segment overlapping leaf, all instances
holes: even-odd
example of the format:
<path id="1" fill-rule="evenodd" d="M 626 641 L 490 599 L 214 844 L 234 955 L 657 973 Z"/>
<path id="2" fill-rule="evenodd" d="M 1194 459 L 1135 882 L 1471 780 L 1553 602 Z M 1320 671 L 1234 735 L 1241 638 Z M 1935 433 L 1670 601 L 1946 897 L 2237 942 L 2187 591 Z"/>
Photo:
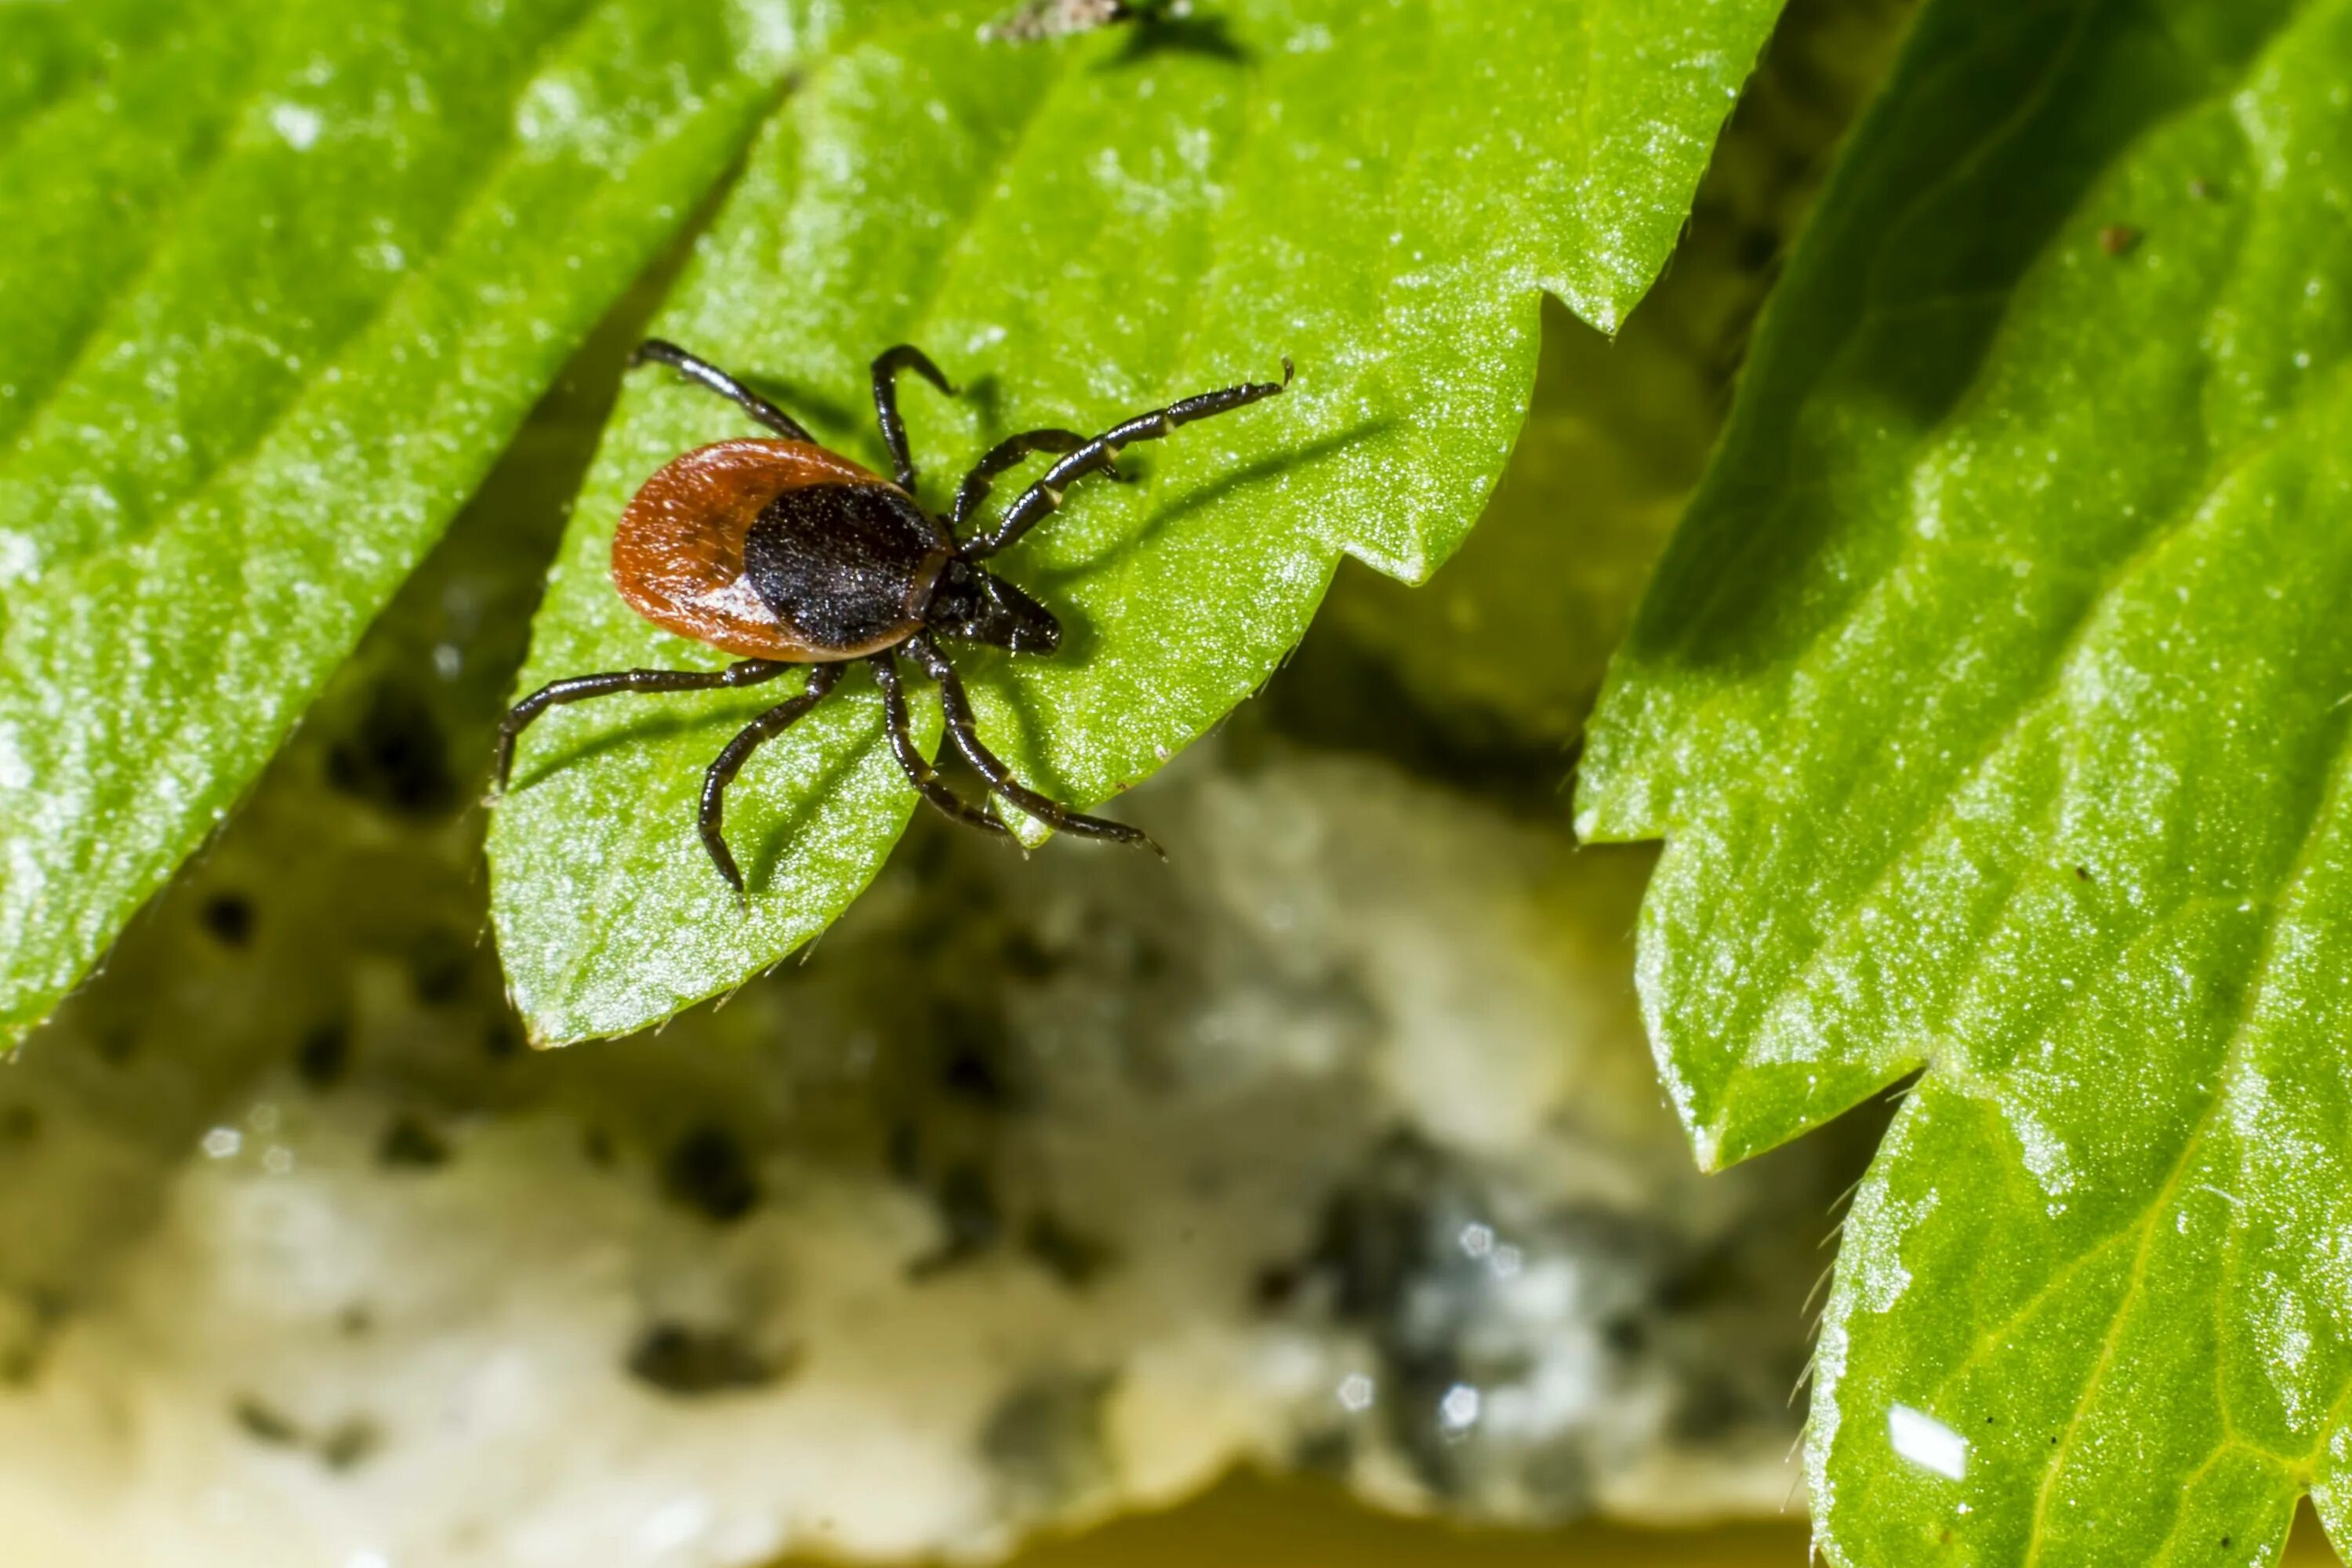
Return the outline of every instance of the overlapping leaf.
<path id="1" fill-rule="evenodd" d="M 249 0 L 95 0 L 0 5 L 0 1040 L 36 1022 L 236 797 L 383 601 L 465 498 L 575 343 L 692 209 L 743 142 L 821 8 L 762 0 L 685 8 L 647 0 L 521 0 L 469 7 L 388 0 L 292 6 Z"/>
<path id="2" fill-rule="evenodd" d="M 1096 427 L 1173 396 L 1298 364 L 1290 394 L 1134 455 L 1140 483 L 1084 490 L 1005 567 L 1060 612 L 1070 632 L 1055 660 L 970 659 L 983 731 L 1040 787 L 1087 803 L 1141 778 L 1247 696 L 1297 640 L 1343 552 L 1404 577 L 1423 576 L 1460 541 L 1503 466 L 1532 384 L 1538 293 L 1549 288 L 1597 324 L 1613 327 L 1664 259 L 1721 121 L 1778 8 L 1768 0 L 1633 5 L 1615 0 L 1428 0 L 1357 7 L 1326 0 L 1249 0 L 1183 21 L 1044 46 L 983 43 L 967 14 L 877 39 L 815 69 L 779 117 L 659 329 L 762 384 L 845 450 L 877 458 L 864 416 L 866 361 L 890 342 L 916 341 L 967 389 L 959 401 L 910 386 L 907 407 L 935 503 L 986 440 L 1030 425 Z M 695 842 L 693 808 L 703 765 L 763 700 L 618 700 L 562 710 L 534 732 L 491 835 L 495 920 L 517 995 L 538 1035 L 555 1041 L 633 1029 L 734 984 L 820 931 L 877 868 L 912 806 L 880 743 L 876 700 L 861 673 L 815 718 L 761 753 L 738 782 L 729 821 L 751 881 L 751 910 L 740 915 Z M 588 669 L 720 661 L 630 618 L 604 577 L 612 520 L 635 486 L 677 450 L 746 428 L 726 406 L 649 370 L 627 392 L 550 589 L 525 685 Z"/>
<path id="3" fill-rule="evenodd" d="M 1654 584 L 1595 729 L 1579 809 L 1589 835 L 1669 839 L 1644 914 L 1643 984 L 1664 1073 L 1704 1157 L 1719 1164 L 1774 1144 L 1922 1068 L 1849 1220 L 1823 1332 L 1809 1451 L 1822 1545 L 1838 1563 L 2126 1564 L 2270 1562 L 2305 1488 L 2344 1540 L 2352 1443 L 2352 812 L 2347 805 L 2352 605 L 2352 6 L 2340 0 L 1946 0 L 1933 5 L 1797 258 L 1759 346 L 1724 449 Z"/>

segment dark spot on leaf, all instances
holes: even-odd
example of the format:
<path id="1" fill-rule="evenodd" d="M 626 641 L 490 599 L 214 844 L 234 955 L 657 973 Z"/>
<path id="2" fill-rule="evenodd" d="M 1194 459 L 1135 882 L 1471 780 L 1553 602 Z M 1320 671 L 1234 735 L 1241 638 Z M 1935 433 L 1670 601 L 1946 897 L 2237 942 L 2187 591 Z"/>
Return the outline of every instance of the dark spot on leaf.
<path id="1" fill-rule="evenodd" d="M 1099 1239 L 1076 1231 L 1049 1211 L 1033 1215 L 1023 1231 L 1023 1249 L 1065 1286 L 1074 1290 L 1085 1289 L 1116 1262 L 1116 1250 Z"/>
<path id="2" fill-rule="evenodd" d="M 2078 879 L 2086 882 L 2091 881 L 2093 877 L 2085 866 L 2077 865 L 2074 868 L 2074 873 Z"/>
<path id="3" fill-rule="evenodd" d="M 32 1143 L 41 1133 L 42 1121 L 37 1109 L 29 1104 L 16 1103 L 0 1110 L 0 1142 L 21 1145 Z"/>
<path id="4" fill-rule="evenodd" d="M 250 943 L 255 927 L 255 912 L 252 903 L 241 894 L 230 892 L 214 894 L 200 906 L 199 918 L 208 932 L 225 946 L 240 950 Z"/>
<path id="5" fill-rule="evenodd" d="M 457 805 L 461 795 L 449 763 L 447 744 L 428 702 L 406 686 L 388 681 L 377 684 L 357 725 L 328 750 L 327 779 L 335 789 L 401 816 L 428 819 L 444 816 Z"/>
<path id="6" fill-rule="evenodd" d="M 610 1131 L 601 1127 L 593 1127 L 586 1130 L 583 1136 L 583 1153 L 588 1162 L 600 1169 L 610 1169 L 617 1162 L 617 1149 Z"/>
<path id="7" fill-rule="evenodd" d="M 2101 249 L 2111 258 L 2120 258 L 2129 253 L 2138 246 L 2144 237 L 2141 230 L 2131 226 L 2118 223 L 2105 226 L 2099 232 L 2098 240 Z"/>
<path id="8" fill-rule="evenodd" d="M 314 1090 L 327 1090 L 341 1082 L 348 1070 L 351 1050 L 349 1032 L 341 1023 L 326 1023 L 312 1027 L 296 1047 L 295 1065 L 299 1076 Z"/>
<path id="9" fill-rule="evenodd" d="M 734 1134 L 723 1126 L 707 1121 L 690 1129 L 673 1145 L 664 1164 L 664 1189 L 671 1200 L 698 1212 L 717 1223 L 729 1223 L 741 1218 L 758 1205 L 761 1195 L 757 1178 Z"/>
<path id="10" fill-rule="evenodd" d="M 1759 273 L 1768 269 L 1780 255 L 1780 236 L 1771 228 L 1759 225 L 1744 228 L 1736 243 L 1736 262 L 1742 270 L 1751 273 Z"/>
<path id="11" fill-rule="evenodd" d="M 666 1320 L 648 1328 L 633 1345 L 625 1363 L 629 1373 L 637 1379 L 671 1394 L 689 1397 L 762 1387 L 775 1382 L 786 1369 L 761 1355 L 730 1329 L 701 1329 Z"/>
<path id="12" fill-rule="evenodd" d="M 450 1156 L 446 1142 L 417 1116 L 404 1112 L 389 1125 L 378 1148 L 379 1162 L 389 1168 L 430 1169 L 445 1164 Z"/>

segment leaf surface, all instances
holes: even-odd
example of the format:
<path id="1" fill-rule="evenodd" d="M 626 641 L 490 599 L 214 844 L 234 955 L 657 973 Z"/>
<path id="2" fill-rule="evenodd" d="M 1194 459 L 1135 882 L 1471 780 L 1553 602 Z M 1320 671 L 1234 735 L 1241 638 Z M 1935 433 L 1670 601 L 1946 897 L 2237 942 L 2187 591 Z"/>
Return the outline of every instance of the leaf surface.
<path id="1" fill-rule="evenodd" d="M 1663 1073 L 1704 1160 L 1721 1165 L 1790 1138 L 1909 1073 L 1919 1072 L 1848 1218 L 1821 1342 L 1808 1454 L 1820 1543 L 1836 1563 L 2135 1564 L 2273 1562 L 2304 1489 L 2345 1541 L 2352 1357 L 2352 1096 L 2344 1048 L 2352 1015 L 2352 816 L 2345 734 L 2352 718 L 2352 6 L 2336 0 L 1935 0 L 1839 174 L 1762 330 L 1725 444 L 1655 580 L 1602 702 L 1579 798 L 1589 837 L 1669 840 L 1643 916 L 1641 983 Z"/>
<path id="2" fill-rule="evenodd" d="M 887 344 L 918 342 L 967 391 L 949 399 L 909 379 L 904 403 L 935 507 L 987 443 L 1025 426 L 1097 428 L 1182 395 L 1276 374 L 1286 353 L 1300 372 L 1288 395 L 1129 452 L 1130 485 L 1087 481 L 1055 520 L 1002 559 L 1007 574 L 1051 604 L 1067 633 L 1055 659 L 961 654 L 984 736 L 1035 787 L 1083 805 L 1137 783 L 1250 694 L 1300 637 L 1341 553 L 1416 580 L 1444 560 L 1475 518 L 1507 458 L 1533 382 L 1541 291 L 1613 328 L 1668 254 L 1715 134 L 1778 11 L 1771 0 L 1417 0 L 1365 7 L 1325 0 L 1250 0 L 1201 16 L 1045 45 L 986 44 L 966 13 L 876 38 L 824 62 L 781 112 L 657 330 L 745 374 L 844 451 L 880 463 L 866 409 L 866 363 Z M 491 835 L 494 918 L 516 994 L 539 1037 L 554 1042 L 629 1031 L 732 985 L 820 931 L 875 874 L 913 805 L 885 753 L 869 678 L 856 672 L 823 711 L 754 759 L 729 799 L 752 900 L 741 914 L 696 842 L 693 810 L 705 763 L 768 697 L 616 699 L 558 710 L 532 732 Z M 521 683 L 628 666 L 714 668 L 724 659 L 634 620 L 605 578 L 612 522 L 636 485 L 679 450 L 750 429 L 734 412 L 655 367 L 638 373 L 579 506 Z"/>
<path id="3" fill-rule="evenodd" d="M 809 33 L 808 7 L 760 0 L 690 8 L 648 0 L 520 0 L 461 7 L 389 0 L 290 6 L 251 0 L 79 0 L 0 9 L 0 1041 L 36 1022 L 232 804 L 377 609 L 464 500 L 571 351 L 723 173 Z"/>

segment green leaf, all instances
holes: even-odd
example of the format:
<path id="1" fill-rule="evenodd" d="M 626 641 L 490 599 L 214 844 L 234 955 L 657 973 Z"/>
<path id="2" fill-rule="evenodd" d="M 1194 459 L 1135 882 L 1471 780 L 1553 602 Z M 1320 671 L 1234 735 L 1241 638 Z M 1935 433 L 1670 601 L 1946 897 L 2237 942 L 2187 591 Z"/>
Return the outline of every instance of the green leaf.
<path id="1" fill-rule="evenodd" d="M 1923 1068 L 1851 1212 L 1821 1343 L 1809 1458 L 1821 1545 L 1836 1563 L 2133 1564 L 2272 1562 L 2305 1487 L 2337 1541 L 2347 1540 L 2352 1378 L 2351 832 L 2346 739 L 2352 718 L 2352 6 L 2342 0 L 1937 0 L 1834 183 L 1761 333 L 1725 445 L 1654 582 L 1594 729 L 1579 808 L 1588 836 L 1669 839 L 1643 918 L 1641 981 L 1663 1072 L 1704 1160 L 1719 1165 L 1779 1142 Z"/>
<path id="2" fill-rule="evenodd" d="M 475 485 L 572 348 L 689 213 L 749 134 L 806 27 L 803 8 L 749 0 L 694 8 L 649 0 L 519 0 L 463 7 L 391 0 L 292 6 L 255 0 L 0 5 L 0 1040 L 31 1025 L 86 970 L 124 920 L 219 820 L 374 613 Z"/>
<path id="3" fill-rule="evenodd" d="M 1144 777 L 1252 692 L 1297 641 L 1342 552 L 1411 579 L 1434 569 L 1475 520 L 1507 457 L 1533 380 L 1541 289 L 1612 329 L 1667 255 L 1714 135 L 1778 8 L 1773 3 L 1439 0 L 1365 8 L 1328 0 L 1254 0 L 1195 18 L 1034 46 L 982 42 L 970 14 L 879 38 L 816 68 L 774 122 L 658 331 L 745 374 L 848 452 L 879 461 L 865 409 L 866 361 L 892 342 L 919 342 L 970 393 L 952 400 L 910 382 L 906 406 L 934 504 L 990 439 L 1034 425 L 1094 429 L 1179 395 L 1299 365 L 1288 395 L 1131 452 L 1134 485 L 1091 484 L 1005 561 L 1008 574 L 1047 599 L 1070 631 L 1055 659 L 965 658 L 983 734 L 1037 788 L 1084 804 Z M 729 823 L 751 888 L 745 915 L 704 858 L 692 823 L 703 768 L 731 731 L 777 696 L 613 700 L 557 710 L 531 732 L 490 839 L 494 918 L 517 997 L 539 1038 L 556 1042 L 634 1030 L 735 984 L 819 932 L 878 868 L 914 802 L 885 755 L 870 683 L 861 672 L 813 720 L 756 757 L 730 795 Z M 614 597 L 604 571 L 613 520 L 635 486 L 677 451 L 749 429 L 734 412 L 656 367 L 636 376 L 579 505 L 521 683 L 630 665 L 715 668 L 723 658 L 635 621 Z"/>

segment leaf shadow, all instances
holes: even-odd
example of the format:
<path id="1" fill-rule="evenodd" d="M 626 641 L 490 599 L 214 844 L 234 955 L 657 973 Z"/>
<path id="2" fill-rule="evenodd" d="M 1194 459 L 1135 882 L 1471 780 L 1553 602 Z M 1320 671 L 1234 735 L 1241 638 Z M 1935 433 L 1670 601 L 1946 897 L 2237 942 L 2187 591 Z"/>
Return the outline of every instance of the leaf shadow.
<path id="1" fill-rule="evenodd" d="M 1255 51 L 1234 37 L 1229 21 L 1223 16 L 1140 17 L 1129 30 L 1124 47 L 1095 68 L 1100 73 L 1133 68 L 1163 55 L 1190 55 L 1243 66 L 1255 58 Z"/>
<path id="2" fill-rule="evenodd" d="M 864 420 L 870 420 L 870 408 L 845 404 L 806 384 L 788 377 L 757 372 L 738 374 L 744 384 L 812 429 L 853 427 Z"/>
<path id="3" fill-rule="evenodd" d="M 1091 559 L 1061 568 L 1037 567 L 1026 572 L 1038 590 L 1049 594 L 1091 577 L 1115 559 L 1153 542 L 1171 527 L 1226 500 L 1237 491 L 1276 477 L 1286 471 L 1333 458 L 1356 444 L 1384 435 L 1399 426 L 1400 420 L 1386 415 L 1362 420 L 1346 428 L 1329 432 L 1304 445 L 1286 448 L 1250 462 L 1194 489 L 1165 507 L 1153 510 L 1136 531 L 1116 542 Z"/>
<path id="4" fill-rule="evenodd" d="M 791 847 L 805 834 L 822 810 L 866 761 L 875 746 L 885 743 L 878 722 L 849 744 L 828 748 L 822 753 L 825 759 L 811 787 L 797 792 L 785 809 L 765 812 L 763 825 L 752 831 L 755 847 L 745 859 L 746 885 L 754 896 L 774 890 L 777 873 Z"/>
<path id="5" fill-rule="evenodd" d="M 520 770 L 508 793 L 519 792 L 568 768 L 592 762 L 625 746 L 649 745 L 677 739 L 700 729 L 712 729 L 711 756 L 715 757 L 730 735 L 770 707 L 789 699 L 789 691 L 762 703 L 729 703 L 726 710 L 735 714 L 721 731 L 712 710 L 638 710 L 632 718 L 604 726 L 562 747 L 527 771 Z"/>

